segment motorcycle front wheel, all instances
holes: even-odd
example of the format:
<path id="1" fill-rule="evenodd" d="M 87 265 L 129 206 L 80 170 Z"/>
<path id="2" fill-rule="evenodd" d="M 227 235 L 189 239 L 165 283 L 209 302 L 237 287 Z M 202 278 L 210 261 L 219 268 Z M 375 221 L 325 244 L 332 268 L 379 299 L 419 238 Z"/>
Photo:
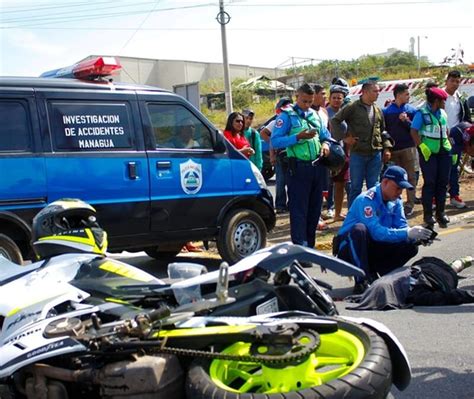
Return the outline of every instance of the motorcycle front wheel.
<path id="1" fill-rule="evenodd" d="M 308 358 L 298 364 L 273 367 L 256 363 L 225 360 L 196 360 L 192 363 L 188 373 L 186 387 L 187 397 L 195 399 L 235 399 L 239 398 L 254 399 L 291 399 L 302 398 L 306 399 L 319 398 L 333 399 L 346 398 L 385 398 L 390 390 L 392 382 L 392 366 L 388 349 L 383 339 L 370 329 L 359 325 L 338 320 L 338 331 L 320 335 L 321 344 Z M 250 346 L 248 343 L 238 342 L 226 348 L 223 352 L 236 355 L 249 355 Z"/>

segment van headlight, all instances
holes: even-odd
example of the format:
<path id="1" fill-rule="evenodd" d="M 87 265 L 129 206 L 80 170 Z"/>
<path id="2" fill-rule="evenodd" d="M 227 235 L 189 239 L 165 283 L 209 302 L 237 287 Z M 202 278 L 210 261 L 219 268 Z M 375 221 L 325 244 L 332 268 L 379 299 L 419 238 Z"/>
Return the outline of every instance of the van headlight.
<path id="1" fill-rule="evenodd" d="M 251 165 L 252 171 L 261 189 L 268 189 L 267 185 L 263 176 L 258 168 L 251 162 L 250 161 Z"/>

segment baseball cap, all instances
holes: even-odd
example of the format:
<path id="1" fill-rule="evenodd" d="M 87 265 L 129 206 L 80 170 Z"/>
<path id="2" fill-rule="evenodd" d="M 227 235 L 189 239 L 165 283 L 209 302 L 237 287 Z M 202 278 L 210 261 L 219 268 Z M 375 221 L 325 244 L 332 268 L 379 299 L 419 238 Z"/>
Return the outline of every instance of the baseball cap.
<path id="1" fill-rule="evenodd" d="M 431 87 L 429 90 L 434 96 L 442 100 L 447 100 L 448 96 L 447 92 L 444 90 L 440 88 L 436 87 Z"/>
<path id="2" fill-rule="evenodd" d="M 389 167 L 388 167 L 383 176 L 383 178 L 386 178 L 395 181 L 399 187 L 404 188 L 411 190 L 414 188 L 409 182 L 407 173 L 405 169 L 399 166 L 394 165 Z"/>
<path id="3" fill-rule="evenodd" d="M 282 97 L 277 103 L 275 107 L 275 109 L 279 109 L 288 105 L 289 104 L 291 104 L 291 99 L 288 97 Z"/>
<path id="4" fill-rule="evenodd" d="M 255 114 L 255 113 L 252 109 L 248 108 L 246 108 L 242 110 L 242 114 L 247 117 L 250 116 L 254 116 Z"/>

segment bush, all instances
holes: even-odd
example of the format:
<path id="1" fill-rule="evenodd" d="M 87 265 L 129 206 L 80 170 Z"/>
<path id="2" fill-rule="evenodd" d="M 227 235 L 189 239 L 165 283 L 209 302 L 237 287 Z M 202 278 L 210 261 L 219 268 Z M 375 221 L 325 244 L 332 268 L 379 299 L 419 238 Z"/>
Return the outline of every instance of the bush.
<path id="1" fill-rule="evenodd" d="M 255 117 L 253 127 L 257 127 L 274 115 L 274 107 L 277 100 L 273 100 L 265 98 L 260 98 L 260 102 L 253 102 L 250 97 L 250 101 L 244 103 L 238 108 L 234 100 L 234 110 L 239 112 L 246 108 L 251 108 L 255 113 Z M 202 113 L 218 128 L 222 130 L 225 128 L 227 118 L 227 114 L 225 110 L 209 110 L 206 106 L 202 106 L 201 109 Z"/>

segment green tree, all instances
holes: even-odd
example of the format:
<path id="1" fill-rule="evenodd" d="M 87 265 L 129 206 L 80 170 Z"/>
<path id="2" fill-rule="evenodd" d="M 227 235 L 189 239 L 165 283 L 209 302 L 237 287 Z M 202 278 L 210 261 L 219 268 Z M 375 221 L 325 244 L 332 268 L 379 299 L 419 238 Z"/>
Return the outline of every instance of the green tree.
<path id="1" fill-rule="evenodd" d="M 408 52 L 400 51 L 396 51 L 384 60 L 383 65 L 385 67 L 398 67 L 402 66 L 411 67 L 417 67 L 418 63 L 417 57 L 413 54 Z"/>

